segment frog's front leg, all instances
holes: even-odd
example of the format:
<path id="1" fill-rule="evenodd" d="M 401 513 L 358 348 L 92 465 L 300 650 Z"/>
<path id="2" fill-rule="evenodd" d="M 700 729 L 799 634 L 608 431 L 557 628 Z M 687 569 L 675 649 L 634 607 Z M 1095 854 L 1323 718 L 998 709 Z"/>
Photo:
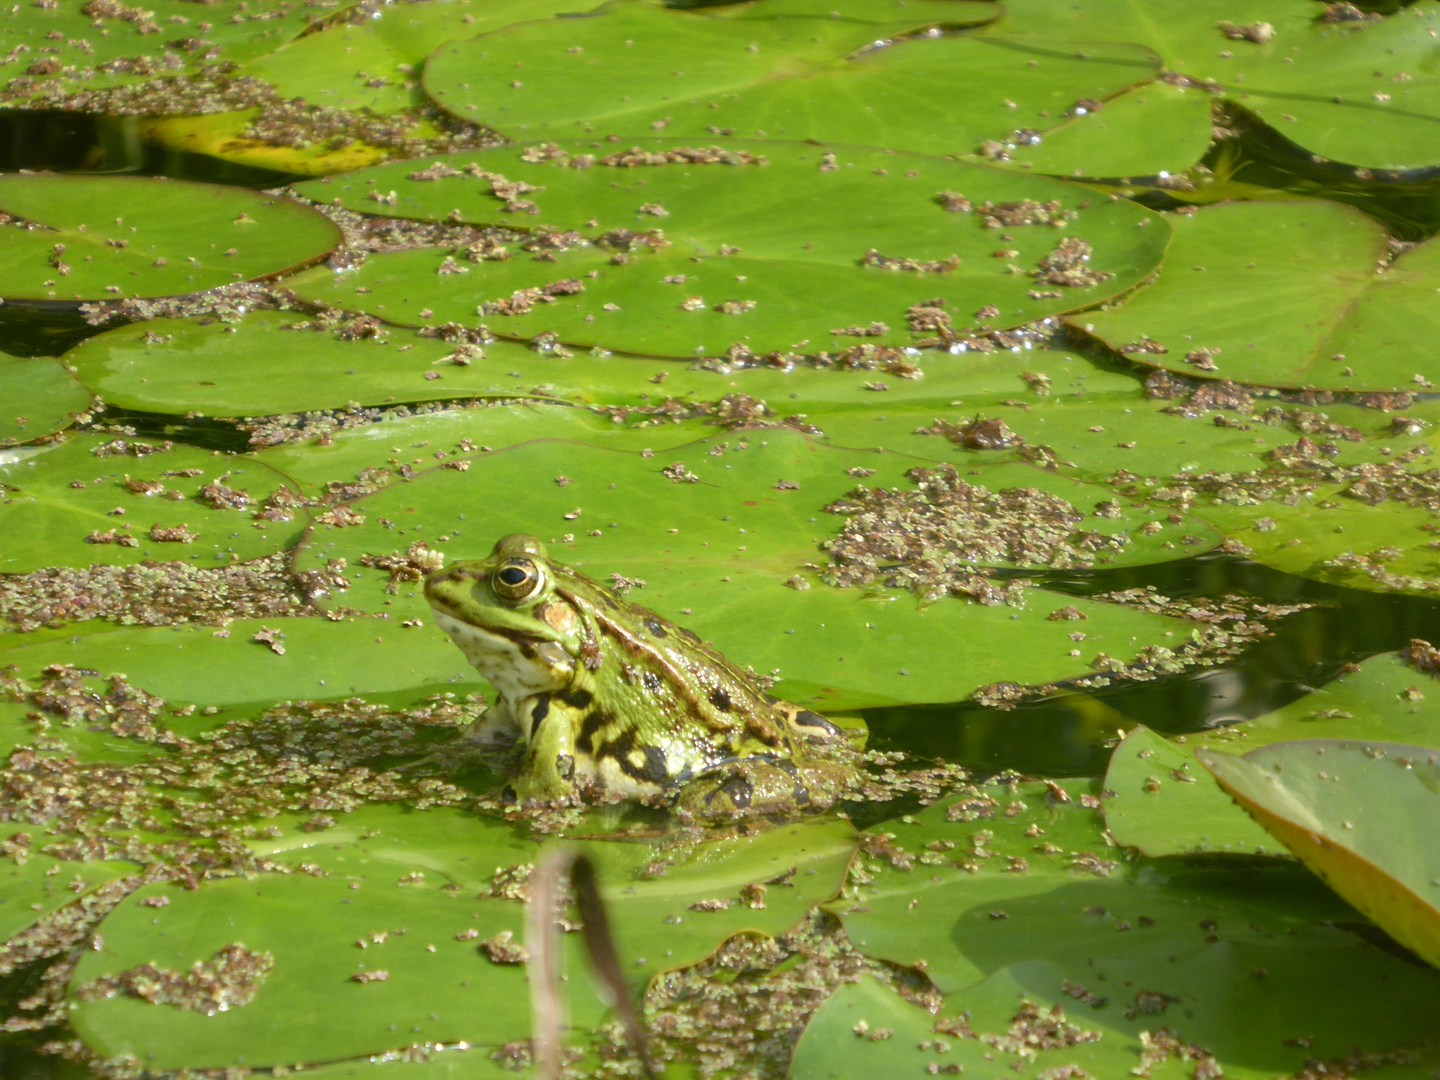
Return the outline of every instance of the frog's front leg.
<path id="1" fill-rule="evenodd" d="M 519 773 L 509 785 L 520 804 L 536 802 L 553 803 L 573 800 L 576 796 L 575 731 L 584 718 L 580 710 L 562 700 L 560 695 L 545 692 L 523 699 L 515 709 L 517 724 L 526 740 L 527 747 Z"/>

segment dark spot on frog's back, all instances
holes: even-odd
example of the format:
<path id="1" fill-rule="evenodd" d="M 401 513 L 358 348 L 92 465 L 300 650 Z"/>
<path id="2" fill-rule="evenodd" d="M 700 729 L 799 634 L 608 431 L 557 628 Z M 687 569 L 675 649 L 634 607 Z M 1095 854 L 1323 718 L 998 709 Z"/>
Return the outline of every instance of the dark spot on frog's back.
<path id="1" fill-rule="evenodd" d="M 721 711 L 729 711 L 732 706 L 732 701 L 728 692 L 723 688 L 717 688 L 712 690 L 708 697 L 708 701 L 717 709 Z"/>
<path id="2" fill-rule="evenodd" d="M 664 682 L 656 673 L 649 671 L 644 671 L 641 676 L 641 682 L 643 687 L 651 694 L 659 694 L 664 688 Z"/>
<path id="3" fill-rule="evenodd" d="M 661 639 L 667 637 L 668 633 L 666 627 L 659 621 L 653 618 L 644 618 L 644 624 L 654 638 Z"/>
<path id="4" fill-rule="evenodd" d="M 575 744 L 578 749 L 585 753 L 594 753 L 594 738 L 608 725 L 613 722 L 613 717 L 602 710 L 596 709 L 585 716 L 577 735 Z"/>
<path id="5" fill-rule="evenodd" d="M 799 768 L 792 762 L 784 758 L 776 762 L 777 766 L 790 775 L 794 783 L 792 791 L 792 798 L 796 806 L 804 806 L 809 804 L 811 800 L 808 790 L 804 783 Z"/>

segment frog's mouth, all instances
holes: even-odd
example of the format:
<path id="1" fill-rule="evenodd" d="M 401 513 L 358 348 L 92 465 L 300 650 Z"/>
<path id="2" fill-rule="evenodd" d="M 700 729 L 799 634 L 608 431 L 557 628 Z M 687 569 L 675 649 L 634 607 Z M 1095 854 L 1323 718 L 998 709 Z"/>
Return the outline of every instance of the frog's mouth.
<path id="1" fill-rule="evenodd" d="M 482 628 L 435 608 L 436 623 L 452 640 L 481 675 L 504 697 L 513 701 L 539 692 L 558 689 L 568 684 L 575 672 L 575 662 L 556 642 L 518 630 Z"/>

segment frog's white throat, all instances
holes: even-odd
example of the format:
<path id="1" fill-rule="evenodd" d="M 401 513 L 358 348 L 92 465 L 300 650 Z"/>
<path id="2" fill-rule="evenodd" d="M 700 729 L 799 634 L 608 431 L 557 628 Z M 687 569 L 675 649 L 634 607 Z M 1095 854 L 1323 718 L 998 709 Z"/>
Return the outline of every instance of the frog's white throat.
<path id="1" fill-rule="evenodd" d="M 435 614 L 438 626 L 447 634 L 481 675 L 494 687 L 501 698 L 513 703 L 540 692 L 559 690 L 568 684 L 574 672 L 573 661 L 558 664 L 548 661 L 540 655 L 528 658 L 516 642 L 505 636 L 461 620 L 437 610 Z M 563 652 L 552 647 L 543 650 L 558 660 Z"/>

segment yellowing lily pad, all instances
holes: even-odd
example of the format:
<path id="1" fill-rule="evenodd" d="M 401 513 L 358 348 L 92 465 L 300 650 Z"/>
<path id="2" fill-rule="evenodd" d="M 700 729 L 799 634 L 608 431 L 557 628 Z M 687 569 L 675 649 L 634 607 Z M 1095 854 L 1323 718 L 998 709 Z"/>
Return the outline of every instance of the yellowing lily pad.
<path id="1" fill-rule="evenodd" d="M 1392 743 L 1318 739 L 1272 744 L 1239 757 L 1209 750 L 1197 751 L 1197 758 L 1251 815 L 1333 888 L 1401 943 L 1431 963 L 1440 966 L 1440 861 L 1428 835 L 1414 824 L 1434 818 L 1440 781 L 1440 751 Z"/>

